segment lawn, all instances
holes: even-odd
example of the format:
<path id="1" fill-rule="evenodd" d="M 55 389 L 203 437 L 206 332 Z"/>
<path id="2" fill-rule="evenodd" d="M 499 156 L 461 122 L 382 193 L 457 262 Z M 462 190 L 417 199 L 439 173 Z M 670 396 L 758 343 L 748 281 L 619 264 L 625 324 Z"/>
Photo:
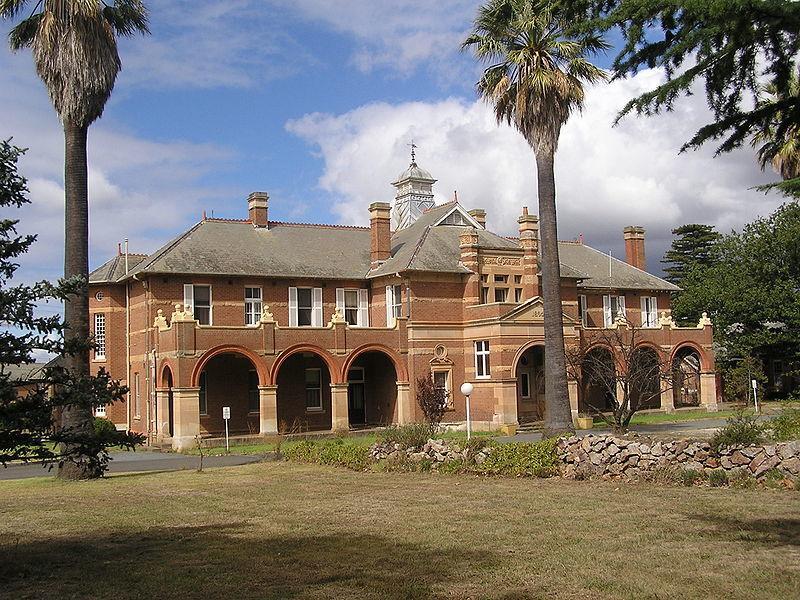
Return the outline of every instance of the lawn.
<path id="1" fill-rule="evenodd" d="M 47 479 L 0 482 L 0 596 L 11 598 L 359 598 L 687 598 L 791 598 L 800 590 L 800 505 L 798 492 L 696 488 L 559 480 L 496 479 L 428 474 L 359 473 L 337 468 L 289 463 L 259 463 L 245 466 L 197 472 L 122 475 L 95 482 L 65 483 Z"/>
<path id="2" fill-rule="evenodd" d="M 716 412 L 709 412 L 705 410 L 694 410 L 690 411 L 678 411 L 671 413 L 657 411 L 659 412 L 638 413 L 633 416 L 631 422 L 631 426 L 640 425 L 649 425 L 665 423 L 672 423 L 713 419 L 726 419 L 734 415 L 736 411 L 730 410 L 724 410 Z M 605 421 L 600 417 L 594 417 L 595 427 L 602 426 L 607 426 Z"/>

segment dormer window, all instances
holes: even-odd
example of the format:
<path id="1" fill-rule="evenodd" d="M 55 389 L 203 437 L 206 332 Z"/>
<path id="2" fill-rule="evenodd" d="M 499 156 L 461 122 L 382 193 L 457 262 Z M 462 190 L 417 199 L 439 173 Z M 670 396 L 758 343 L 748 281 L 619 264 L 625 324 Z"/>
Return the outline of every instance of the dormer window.
<path id="1" fill-rule="evenodd" d="M 465 226 L 469 226 L 473 224 L 469 223 L 459 211 L 453 211 L 442 220 L 440 224 L 442 225 Z"/>

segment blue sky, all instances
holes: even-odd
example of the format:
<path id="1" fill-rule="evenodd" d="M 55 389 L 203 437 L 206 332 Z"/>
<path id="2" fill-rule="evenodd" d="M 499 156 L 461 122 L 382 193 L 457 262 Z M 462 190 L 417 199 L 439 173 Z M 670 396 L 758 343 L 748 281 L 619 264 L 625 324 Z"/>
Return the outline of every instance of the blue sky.
<path id="1" fill-rule="evenodd" d="M 366 224 L 368 203 L 393 199 L 392 179 L 407 165 L 410 138 L 419 144 L 418 161 L 438 178 L 437 201 L 447 201 L 456 189 L 464 206 L 486 208 L 490 229 L 513 235 L 522 206 L 536 207 L 533 155 L 517 133 L 495 123 L 488 108 L 475 97 L 474 84 L 481 70 L 470 57 L 458 51 L 478 3 L 471 0 L 348 0 L 230 0 L 150 0 L 152 35 L 121 42 L 123 69 L 105 114 L 90 130 L 91 261 L 93 268 L 114 254 L 118 242 L 128 236 L 132 251 L 151 252 L 195 222 L 204 210 L 217 216 L 244 218 L 246 194 L 256 189 L 270 192 L 270 217 L 279 220 Z M 688 222 L 709 222 L 726 231 L 774 208 L 780 201 L 747 189 L 770 178 L 760 173 L 748 149 L 715 159 L 711 148 L 679 156 L 676 150 L 708 116 L 702 93 L 681 102 L 674 114 L 650 119 L 631 118 L 612 129 L 614 113 L 634 94 L 653 87 L 663 75 L 648 70 L 631 79 L 589 89 L 586 109 L 565 127 L 556 163 L 561 238 L 573 238 L 582 233 L 588 244 L 621 254 L 623 226 L 637 224 L 647 227 L 649 263 L 655 272 L 673 227 Z M 21 166 L 29 181 L 34 205 L 21 212 L 23 230 L 38 233 L 40 241 L 23 262 L 23 278 L 57 277 L 61 270 L 63 235 L 63 153 L 60 127 L 27 51 L 16 54 L 0 51 L 0 135 L 30 149 Z"/>

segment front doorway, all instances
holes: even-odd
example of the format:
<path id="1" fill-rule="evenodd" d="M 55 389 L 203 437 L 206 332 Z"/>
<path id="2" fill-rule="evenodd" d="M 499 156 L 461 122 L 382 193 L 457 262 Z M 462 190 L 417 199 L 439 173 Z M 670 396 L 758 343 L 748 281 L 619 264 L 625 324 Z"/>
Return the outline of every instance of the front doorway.
<path id="1" fill-rule="evenodd" d="M 520 357 L 516 368 L 517 382 L 517 408 L 518 422 L 522 424 L 542 420 L 544 416 L 544 346 L 533 346 L 525 351 Z"/>
<path id="2" fill-rule="evenodd" d="M 365 397 L 365 380 L 364 375 L 365 369 L 362 367 L 351 367 L 348 372 L 348 415 L 350 426 L 356 425 L 357 426 L 366 424 Z"/>

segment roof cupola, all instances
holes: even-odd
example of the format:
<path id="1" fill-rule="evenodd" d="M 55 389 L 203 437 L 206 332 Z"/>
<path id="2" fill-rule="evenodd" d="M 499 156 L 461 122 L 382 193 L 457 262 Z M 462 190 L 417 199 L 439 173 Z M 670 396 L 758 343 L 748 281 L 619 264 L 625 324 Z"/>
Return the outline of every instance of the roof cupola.
<path id="1" fill-rule="evenodd" d="M 392 210 L 392 229 L 397 230 L 405 228 L 412 224 L 427 210 L 435 206 L 434 197 L 432 190 L 432 186 L 436 181 L 428 171 L 418 166 L 415 154 L 416 145 L 412 141 L 411 148 L 411 162 L 409 166 L 392 184 L 397 191 Z"/>

